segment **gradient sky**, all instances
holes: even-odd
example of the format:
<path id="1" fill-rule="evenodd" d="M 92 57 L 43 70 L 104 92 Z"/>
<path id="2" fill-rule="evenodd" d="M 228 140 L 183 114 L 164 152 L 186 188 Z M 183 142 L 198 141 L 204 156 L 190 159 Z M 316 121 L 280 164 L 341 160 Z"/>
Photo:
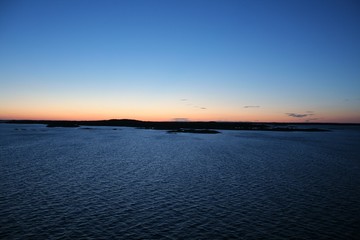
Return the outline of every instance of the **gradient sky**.
<path id="1" fill-rule="evenodd" d="M 272 0 L 143 0 L 116 1 L 96 0 L 41 1 L 33 0 L 2 0 L 0 4 L 0 119 L 70 119 L 83 120 L 120 118 L 130 118 L 144 120 L 208 120 L 233 121 L 360 122 L 360 2 L 356 0 Z"/>

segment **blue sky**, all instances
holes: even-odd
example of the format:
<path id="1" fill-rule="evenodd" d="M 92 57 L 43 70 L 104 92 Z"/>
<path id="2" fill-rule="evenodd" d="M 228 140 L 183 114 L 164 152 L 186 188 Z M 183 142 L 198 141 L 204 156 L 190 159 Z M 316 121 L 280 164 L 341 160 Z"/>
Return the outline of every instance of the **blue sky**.
<path id="1" fill-rule="evenodd" d="M 145 120 L 169 120 L 179 118 L 194 120 L 255 121 L 287 121 L 360 122 L 360 3 L 356 1 L 259 1 L 231 0 L 177 1 L 171 0 L 155 1 L 90 1 L 15 1 L 0 2 L 0 118 L 7 119 L 86 119 L 135 118 Z"/>

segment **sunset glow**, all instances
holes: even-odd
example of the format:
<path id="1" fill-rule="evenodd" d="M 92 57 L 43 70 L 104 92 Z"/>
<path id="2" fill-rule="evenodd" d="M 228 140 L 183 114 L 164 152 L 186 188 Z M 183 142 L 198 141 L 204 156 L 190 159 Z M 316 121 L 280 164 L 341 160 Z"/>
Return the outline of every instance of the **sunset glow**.
<path id="1" fill-rule="evenodd" d="M 109 119 L 134 119 L 156 121 L 175 121 L 179 119 L 193 121 L 248 121 L 271 122 L 329 122 L 360 123 L 360 24 L 359 5 L 356 1 L 165 1 L 156 0 L 152 1 L 26 1 L 16 0 L 1 2 L 0 36 L 0 119 L 92 120 Z"/>

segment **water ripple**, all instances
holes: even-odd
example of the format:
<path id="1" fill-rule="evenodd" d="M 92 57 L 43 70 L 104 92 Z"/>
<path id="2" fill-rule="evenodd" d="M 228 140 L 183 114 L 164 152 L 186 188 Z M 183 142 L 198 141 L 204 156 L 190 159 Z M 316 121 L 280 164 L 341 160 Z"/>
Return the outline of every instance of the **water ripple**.
<path id="1" fill-rule="evenodd" d="M 354 144 L 353 140 L 360 140 L 359 135 L 344 132 L 318 133 L 282 133 L 238 132 L 226 131 L 218 135 L 205 135 L 168 134 L 164 132 L 123 128 L 121 132 L 105 128 L 100 131 L 85 131 L 78 129 L 45 129 L 41 126 L 22 125 L 15 128 L 32 128 L 32 131 L 15 131 L 14 126 L 2 124 L 0 128 L 1 133 L 0 144 L 0 239 L 223 239 L 357 239 L 360 211 L 359 145 Z M 343 143 L 350 140 L 353 147 Z M 344 151 L 338 146 L 338 142 L 342 143 Z"/>

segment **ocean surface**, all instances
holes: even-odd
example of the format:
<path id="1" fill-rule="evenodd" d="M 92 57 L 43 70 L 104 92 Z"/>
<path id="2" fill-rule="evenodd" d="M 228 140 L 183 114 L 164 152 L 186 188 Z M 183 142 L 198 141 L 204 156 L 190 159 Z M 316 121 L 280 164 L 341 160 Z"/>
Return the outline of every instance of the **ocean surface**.
<path id="1" fill-rule="evenodd" d="M 0 124 L 0 239 L 360 239 L 360 127 L 324 126 L 332 132 L 288 132 L 226 131 L 213 135 L 182 133 L 170 134 L 165 131 L 107 127 L 75 128 L 47 128 L 43 125 Z"/>

